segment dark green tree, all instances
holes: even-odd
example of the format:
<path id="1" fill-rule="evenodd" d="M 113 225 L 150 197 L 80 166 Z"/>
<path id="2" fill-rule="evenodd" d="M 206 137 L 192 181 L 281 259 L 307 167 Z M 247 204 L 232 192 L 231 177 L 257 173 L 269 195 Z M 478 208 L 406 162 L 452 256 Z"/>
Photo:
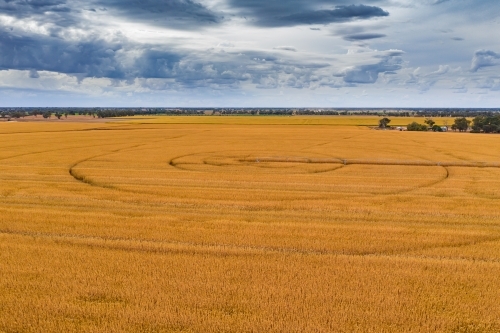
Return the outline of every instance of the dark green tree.
<path id="1" fill-rule="evenodd" d="M 482 132 L 487 133 L 496 133 L 500 131 L 500 115 L 490 115 L 486 116 L 480 115 L 474 118 L 472 122 L 472 127 L 471 125 L 472 131 L 470 132 L 478 133 Z"/>
<path id="2" fill-rule="evenodd" d="M 466 117 L 462 117 L 460 118 L 456 118 L 455 121 L 456 128 L 460 131 L 458 132 L 463 132 L 467 131 L 471 122 L 471 121 L 465 118 Z"/>
<path id="3" fill-rule="evenodd" d="M 431 118 L 427 118 L 424 122 L 425 123 L 430 127 L 428 128 L 433 128 L 433 127 L 435 123 L 436 122 L 431 119 Z"/>
<path id="4" fill-rule="evenodd" d="M 428 130 L 428 126 L 424 124 L 420 124 L 416 122 L 412 122 L 411 124 L 407 125 L 407 130 L 410 131 L 426 131 Z"/>
<path id="5" fill-rule="evenodd" d="M 443 129 L 438 125 L 433 125 L 432 127 L 432 131 L 437 132 L 443 132 Z"/>
<path id="6" fill-rule="evenodd" d="M 391 121 L 389 118 L 383 117 L 385 118 L 380 119 L 379 122 L 379 128 L 386 128 L 387 126 Z"/>

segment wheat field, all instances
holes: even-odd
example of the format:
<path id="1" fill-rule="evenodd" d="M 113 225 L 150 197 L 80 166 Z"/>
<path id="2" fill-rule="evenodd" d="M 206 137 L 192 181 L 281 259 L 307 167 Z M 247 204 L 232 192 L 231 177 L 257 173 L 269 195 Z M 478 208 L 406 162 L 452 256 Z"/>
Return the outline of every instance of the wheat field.
<path id="1" fill-rule="evenodd" d="M 0 332 L 463 332 L 500 332 L 500 136 L 451 133 L 380 131 L 357 125 L 376 125 L 377 118 L 331 117 L 133 117 L 107 123 L 38 122 L 0 123 Z M 408 118 L 397 121 L 406 124 L 414 120 Z"/>

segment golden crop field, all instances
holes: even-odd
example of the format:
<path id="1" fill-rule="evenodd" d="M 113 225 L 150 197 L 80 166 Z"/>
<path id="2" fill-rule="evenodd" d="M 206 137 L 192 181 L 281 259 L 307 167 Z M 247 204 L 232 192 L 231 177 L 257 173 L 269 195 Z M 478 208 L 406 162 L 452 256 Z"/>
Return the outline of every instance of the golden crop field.
<path id="1" fill-rule="evenodd" d="M 129 123 L 142 124 L 203 124 L 248 125 L 319 125 L 342 126 L 377 126 L 382 116 L 351 115 L 347 116 L 260 116 L 241 115 L 237 116 L 179 116 L 145 117 L 121 118 Z M 413 122 L 423 123 L 425 118 L 419 117 L 391 117 L 391 126 L 405 126 Z M 442 117 L 433 119 L 437 125 L 452 125 L 454 119 Z"/>
<path id="2" fill-rule="evenodd" d="M 500 136 L 484 134 L 380 131 L 357 125 L 376 125 L 377 118 L 339 117 L 133 117 L 107 123 L 36 122 L 0 123 L 0 332 L 457 332 L 500 332 Z M 406 124 L 414 120 L 403 118 L 397 121 Z"/>

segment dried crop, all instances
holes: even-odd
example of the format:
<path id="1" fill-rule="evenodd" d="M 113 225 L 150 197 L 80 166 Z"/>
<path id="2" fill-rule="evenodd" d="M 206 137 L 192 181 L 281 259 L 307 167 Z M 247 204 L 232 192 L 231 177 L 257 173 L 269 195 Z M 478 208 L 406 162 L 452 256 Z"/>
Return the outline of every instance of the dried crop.
<path id="1" fill-rule="evenodd" d="M 0 123 L 0 332 L 463 332 L 500 332 L 500 167 L 499 136 L 456 133 L 420 133 L 372 130 L 366 127 L 350 126 L 345 116 L 339 124 L 333 118 L 289 117 L 154 117 L 136 120 L 100 124 L 72 123 Z M 355 117 L 350 125 L 360 125 Z"/>

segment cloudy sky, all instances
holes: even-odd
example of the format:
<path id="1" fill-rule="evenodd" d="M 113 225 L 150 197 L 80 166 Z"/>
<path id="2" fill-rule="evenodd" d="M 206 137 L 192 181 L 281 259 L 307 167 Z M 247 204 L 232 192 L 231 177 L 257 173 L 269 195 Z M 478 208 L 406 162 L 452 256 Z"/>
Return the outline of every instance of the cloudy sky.
<path id="1" fill-rule="evenodd" d="M 500 107 L 500 2 L 496 0 L 176 0 L 0 0 L 0 106 L 182 106 L 261 107 Z"/>

